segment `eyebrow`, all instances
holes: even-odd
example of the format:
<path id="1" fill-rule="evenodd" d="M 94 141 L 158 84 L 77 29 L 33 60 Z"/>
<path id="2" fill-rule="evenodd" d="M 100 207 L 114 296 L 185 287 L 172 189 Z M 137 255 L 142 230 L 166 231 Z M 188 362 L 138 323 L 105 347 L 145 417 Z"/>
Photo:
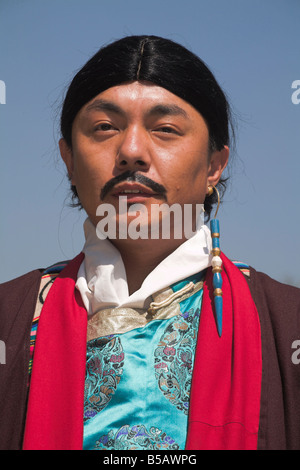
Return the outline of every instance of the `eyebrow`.
<path id="1" fill-rule="evenodd" d="M 177 105 L 173 104 L 159 104 L 152 107 L 147 113 L 148 116 L 161 116 L 161 117 L 169 115 L 172 116 L 176 116 L 180 115 L 188 119 L 188 115 L 184 109 Z M 93 110 L 113 112 L 122 115 L 126 115 L 123 109 L 113 102 L 101 99 L 97 99 L 86 107 L 87 112 L 93 111 Z"/>
<path id="2" fill-rule="evenodd" d="M 88 112 L 91 111 L 95 110 L 102 111 L 108 111 L 120 114 L 125 114 L 123 110 L 120 107 L 114 103 L 106 100 L 101 99 L 97 99 L 89 105 L 88 105 L 86 109 Z"/>
<path id="3" fill-rule="evenodd" d="M 157 115 L 162 117 L 168 115 L 175 116 L 180 115 L 187 118 L 189 116 L 188 115 L 185 110 L 177 105 L 171 104 L 170 105 L 166 104 L 158 104 L 160 105 L 156 105 L 152 108 L 150 110 L 148 113 L 151 116 Z"/>

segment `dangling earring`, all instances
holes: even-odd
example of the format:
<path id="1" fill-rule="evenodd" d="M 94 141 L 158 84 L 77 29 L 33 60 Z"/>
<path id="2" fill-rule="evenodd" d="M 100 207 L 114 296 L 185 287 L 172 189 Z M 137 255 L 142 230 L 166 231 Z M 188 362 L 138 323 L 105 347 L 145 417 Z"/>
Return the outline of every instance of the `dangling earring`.
<path id="1" fill-rule="evenodd" d="M 222 334 L 222 313 L 223 309 L 222 288 L 222 261 L 220 257 L 221 250 L 220 249 L 220 236 L 219 221 L 216 217 L 219 208 L 220 202 L 219 192 L 215 186 L 208 186 L 208 195 L 211 195 L 215 190 L 218 198 L 218 203 L 214 218 L 210 222 L 211 233 L 212 239 L 212 256 L 213 254 L 212 263 L 213 280 L 214 296 L 214 302 L 216 315 L 217 327 L 220 338 Z"/>

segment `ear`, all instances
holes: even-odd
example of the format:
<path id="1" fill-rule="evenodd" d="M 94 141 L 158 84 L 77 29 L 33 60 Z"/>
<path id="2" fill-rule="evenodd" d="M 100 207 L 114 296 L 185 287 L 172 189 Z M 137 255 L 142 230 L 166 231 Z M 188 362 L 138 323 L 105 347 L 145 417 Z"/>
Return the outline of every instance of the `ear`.
<path id="1" fill-rule="evenodd" d="M 74 185 L 73 177 L 74 167 L 74 163 L 72 151 L 68 144 L 66 143 L 65 139 L 61 138 L 59 142 L 60 153 L 63 160 L 66 166 L 68 173 L 69 178 L 71 183 Z"/>
<path id="2" fill-rule="evenodd" d="M 228 163 L 229 155 L 229 150 L 228 146 L 224 146 L 220 151 L 214 151 L 210 157 L 209 167 L 208 170 L 207 185 L 211 185 L 216 186 L 220 179 L 222 174 Z"/>

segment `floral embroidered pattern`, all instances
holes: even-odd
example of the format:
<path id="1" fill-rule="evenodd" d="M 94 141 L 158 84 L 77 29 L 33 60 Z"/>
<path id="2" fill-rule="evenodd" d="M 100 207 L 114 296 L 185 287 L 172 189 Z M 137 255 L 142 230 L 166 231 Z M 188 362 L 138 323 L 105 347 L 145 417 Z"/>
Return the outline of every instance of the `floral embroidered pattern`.
<path id="1" fill-rule="evenodd" d="M 153 450 L 178 449 L 179 447 L 173 439 L 161 430 L 155 427 L 151 427 L 148 431 L 144 425 L 136 425 L 131 427 L 128 425 L 123 426 L 116 432 L 111 431 L 107 434 L 100 437 L 95 446 L 94 450 L 101 450 L 105 449 L 110 450 Z"/>
<path id="2" fill-rule="evenodd" d="M 194 354 L 196 343 L 200 309 L 189 309 L 191 310 L 177 316 L 166 328 L 154 353 L 155 359 L 154 363 L 155 373 L 159 389 L 168 400 L 178 409 L 182 411 L 187 415 L 188 413 L 190 389 Z"/>
<path id="3" fill-rule="evenodd" d="M 122 376 L 124 361 L 124 354 L 120 338 L 112 336 L 110 337 L 98 338 L 88 342 L 87 349 L 87 361 L 85 387 L 84 422 L 93 417 L 98 413 L 108 404 L 116 390 Z"/>

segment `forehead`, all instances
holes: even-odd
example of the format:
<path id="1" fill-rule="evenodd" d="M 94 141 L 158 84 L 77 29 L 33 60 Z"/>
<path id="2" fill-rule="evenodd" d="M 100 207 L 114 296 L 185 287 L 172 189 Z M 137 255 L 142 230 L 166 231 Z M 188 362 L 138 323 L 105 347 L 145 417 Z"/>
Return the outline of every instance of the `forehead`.
<path id="1" fill-rule="evenodd" d="M 184 100 L 166 89 L 150 82 L 140 82 L 136 81 L 112 87 L 100 93 L 96 96 L 81 109 L 79 113 L 89 114 L 96 111 L 106 111 L 117 112 L 121 114 L 127 114 L 131 112 L 139 112 L 151 114 L 167 114 L 180 116 L 183 118 L 192 120 L 202 118 L 200 114 L 194 107 Z"/>

